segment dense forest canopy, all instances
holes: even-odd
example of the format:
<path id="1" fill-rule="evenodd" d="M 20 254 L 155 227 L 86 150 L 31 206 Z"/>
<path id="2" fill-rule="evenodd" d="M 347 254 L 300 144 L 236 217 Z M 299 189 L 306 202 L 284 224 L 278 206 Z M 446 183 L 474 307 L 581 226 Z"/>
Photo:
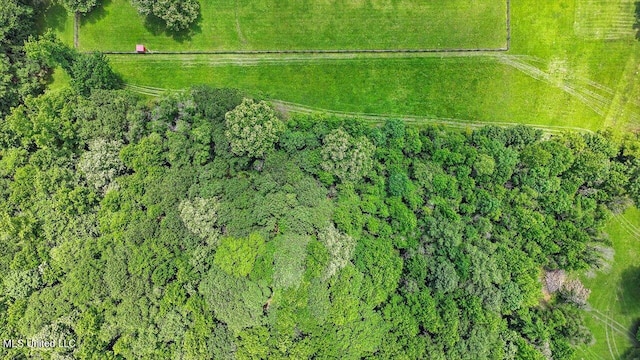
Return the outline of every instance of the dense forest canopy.
<path id="1" fill-rule="evenodd" d="M 16 1 L 0 0 L 0 66 L 4 66 L 0 82 L 0 339 L 54 341 L 67 347 L 2 346 L 0 356 L 12 359 L 571 359 L 577 346 L 593 341 L 581 314 L 589 293 L 575 276 L 578 271 L 603 269 L 610 260 L 610 242 L 602 228 L 609 217 L 640 201 L 640 149 L 637 138 L 612 132 L 548 135 L 525 126 L 458 131 L 435 126 L 408 127 L 400 120 L 389 119 L 383 126 L 372 127 L 359 120 L 278 112 L 267 102 L 236 90 L 198 86 L 150 100 L 124 90 L 103 54 L 81 54 L 61 44 L 50 32 L 36 38 L 30 31 L 31 8 Z M 71 87 L 42 93 L 50 69 L 59 66 L 69 74 Z"/>
<path id="2" fill-rule="evenodd" d="M 75 339 L 76 348 L 1 350 L 10 357 L 69 356 L 80 358 L 377 358 L 438 359 L 571 358 L 573 346 L 591 341 L 579 310 L 587 293 L 573 280 L 543 296 L 542 281 L 545 271 L 598 268 L 606 264 L 608 240 L 601 231 L 606 218 L 638 198 L 638 159 L 631 142 L 608 133 L 545 137 L 538 131 L 525 127 L 505 128 L 491 127 L 463 133 L 435 127 L 409 128 L 396 119 L 374 129 L 360 122 L 313 115 L 283 116 L 261 100 L 249 100 L 239 91 L 198 87 L 150 102 L 122 90 L 95 90 L 88 96 L 69 90 L 46 93 L 17 107 L 0 124 L 0 150 L 2 273 L 0 317 L 2 338 Z"/>

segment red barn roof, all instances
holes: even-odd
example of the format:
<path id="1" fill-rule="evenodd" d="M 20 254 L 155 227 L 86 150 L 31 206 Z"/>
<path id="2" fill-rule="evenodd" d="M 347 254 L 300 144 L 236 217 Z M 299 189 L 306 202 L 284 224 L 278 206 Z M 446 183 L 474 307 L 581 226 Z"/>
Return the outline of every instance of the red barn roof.
<path id="1" fill-rule="evenodd" d="M 136 46 L 136 52 L 141 53 L 147 52 L 146 51 L 146 49 L 144 45 L 140 44 L 139 44 L 137 45 Z"/>

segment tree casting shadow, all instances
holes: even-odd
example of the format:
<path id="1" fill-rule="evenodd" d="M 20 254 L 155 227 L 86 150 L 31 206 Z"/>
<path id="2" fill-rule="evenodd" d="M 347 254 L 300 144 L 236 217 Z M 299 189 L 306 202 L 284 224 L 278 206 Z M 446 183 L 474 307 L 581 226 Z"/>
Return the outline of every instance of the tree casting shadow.
<path id="1" fill-rule="evenodd" d="M 168 30 L 165 21 L 155 15 L 151 14 L 146 17 L 144 25 L 147 30 L 155 36 L 161 35 L 163 34 L 170 37 L 177 42 L 182 43 L 191 39 L 194 35 L 202 32 L 201 24 L 202 18 L 200 10 L 196 19 L 189 28 L 178 31 Z"/>
<path id="2" fill-rule="evenodd" d="M 44 27 L 45 28 L 39 29 L 41 33 L 45 32 L 47 28 L 53 29 L 59 32 L 64 32 L 66 25 L 68 15 L 66 9 L 62 5 L 55 3 L 51 3 L 47 8 L 41 15 L 43 19 Z"/>
<path id="3" fill-rule="evenodd" d="M 98 3 L 98 5 L 87 14 L 81 17 L 81 25 L 84 25 L 88 23 L 93 24 L 102 19 L 106 17 L 110 13 L 105 9 L 111 2 L 111 0 L 103 0 Z"/>

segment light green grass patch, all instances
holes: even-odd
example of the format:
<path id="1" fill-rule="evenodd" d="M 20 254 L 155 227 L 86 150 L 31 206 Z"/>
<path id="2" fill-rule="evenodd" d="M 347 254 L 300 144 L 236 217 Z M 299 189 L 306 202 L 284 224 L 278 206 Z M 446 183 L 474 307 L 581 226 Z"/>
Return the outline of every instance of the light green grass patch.
<path id="1" fill-rule="evenodd" d="M 70 78 L 68 74 L 63 70 L 59 67 L 54 69 L 51 78 L 51 80 L 47 88 L 47 91 L 58 91 L 65 88 L 69 87 L 70 82 Z"/>
<path id="2" fill-rule="evenodd" d="M 634 28 L 635 18 L 628 16 L 635 11 L 635 0 L 625 0 L 611 1 L 609 6 L 603 6 L 602 0 L 581 0 L 576 3 L 574 30 L 575 35 L 589 40 L 598 39 L 612 40 L 625 39 L 632 39 L 635 35 L 636 31 Z"/>
<path id="3" fill-rule="evenodd" d="M 437 0 L 423 1 L 401 0 L 326 0 L 304 1 L 276 0 L 239 0 L 233 1 L 201 0 L 201 19 L 193 28 L 191 34 L 185 33 L 172 34 L 165 31 L 162 23 L 145 20 L 127 0 L 106 0 L 101 8 L 95 10 L 83 19 L 80 31 L 80 49 L 85 50 L 116 51 L 133 51 L 138 43 L 144 44 L 152 51 L 261 50 L 344 49 L 443 49 L 500 48 L 506 46 L 506 0 L 479 1 L 457 0 Z"/>
<path id="4" fill-rule="evenodd" d="M 635 17 L 635 6 L 632 0 L 603 1 L 597 0 L 559 0 L 553 1 L 523 0 L 512 2 L 512 30 L 511 53 L 530 55 L 540 59 L 538 66 L 543 69 L 555 69 L 556 73 L 569 80 L 587 81 L 595 86 L 606 89 L 604 96 L 607 102 L 602 116 L 608 126 L 615 126 L 619 128 L 637 128 L 640 124 L 640 103 L 634 95 L 640 92 L 635 84 L 640 65 L 640 42 L 634 38 L 637 30 L 633 28 Z"/>
<path id="5" fill-rule="evenodd" d="M 286 57 L 261 61 L 205 56 L 147 56 L 110 56 L 112 65 L 131 84 L 177 89 L 203 83 L 219 87 L 233 87 L 243 89 L 253 94 L 262 94 L 267 97 L 329 110 L 377 114 L 413 115 L 455 119 L 462 121 L 508 122 L 543 125 L 572 126 L 593 130 L 600 128 L 603 123 L 596 113 L 577 99 L 559 88 L 534 78 L 510 66 L 502 64 L 496 57 L 444 57 L 371 59 L 363 58 L 296 61 Z"/>
<path id="6" fill-rule="evenodd" d="M 633 338 L 636 325 L 640 318 L 640 261 L 640 212 L 636 207 L 626 211 L 624 215 L 615 216 L 609 223 L 606 230 L 612 240 L 615 253 L 611 270 L 606 273 L 600 273 L 595 278 L 583 278 L 584 284 L 592 290 L 589 300 L 592 309 L 586 313 L 586 321 L 595 338 L 595 344 L 590 347 L 580 347 L 577 359 L 621 359 L 623 354 L 634 344 Z"/>

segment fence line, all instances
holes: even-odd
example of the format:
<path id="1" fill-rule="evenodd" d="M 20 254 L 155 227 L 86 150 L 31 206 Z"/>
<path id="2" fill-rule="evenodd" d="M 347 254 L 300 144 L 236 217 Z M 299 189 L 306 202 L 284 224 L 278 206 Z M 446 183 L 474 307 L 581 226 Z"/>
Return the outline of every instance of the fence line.
<path id="1" fill-rule="evenodd" d="M 387 53 L 403 54 L 420 53 L 461 53 L 470 52 L 487 53 L 496 52 L 496 53 L 509 51 L 511 44 L 511 13 L 510 0 L 506 0 L 506 46 L 498 48 L 477 48 L 423 49 L 311 49 L 289 50 L 222 50 L 200 51 L 151 51 L 141 54 L 134 51 L 100 51 L 104 54 L 115 55 L 219 55 L 244 55 L 287 54 L 364 54 Z M 78 37 L 77 30 L 75 36 Z"/>

